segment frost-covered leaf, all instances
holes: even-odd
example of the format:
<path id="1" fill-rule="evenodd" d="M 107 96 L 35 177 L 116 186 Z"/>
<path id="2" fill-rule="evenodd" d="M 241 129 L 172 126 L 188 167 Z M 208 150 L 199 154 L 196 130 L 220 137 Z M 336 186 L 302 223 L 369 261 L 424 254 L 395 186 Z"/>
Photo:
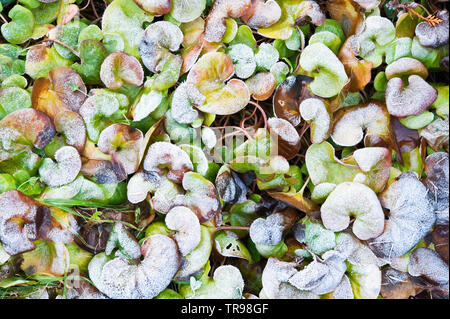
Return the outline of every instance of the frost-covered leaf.
<path id="1" fill-rule="evenodd" d="M 311 126 L 311 142 L 317 144 L 321 143 L 329 137 L 329 133 L 331 128 L 331 124 L 332 118 L 330 113 L 326 105 L 323 100 L 315 98 L 310 98 L 304 100 L 300 105 L 300 113 L 303 119 L 308 122 Z"/>
<path id="2" fill-rule="evenodd" d="M 223 39 L 227 30 L 226 18 L 237 18 L 241 17 L 246 14 L 251 7 L 251 0 L 215 0 L 206 20 L 205 40 L 209 42 L 221 42 Z"/>
<path id="3" fill-rule="evenodd" d="M 122 165 L 127 175 L 135 172 L 138 168 L 144 145 L 143 144 L 144 137 L 142 132 L 125 124 L 114 124 L 105 128 L 99 135 L 98 144 L 99 149 L 104 153 L 112 156 L 112 161 L 121 165 Z"/>
<path id="4" fill-rule="evenodd" d="M 289 279 L 289 283 L 301 290 L 309 291 L 319 295 L 329 293 L 337 288 L 342 279 L 346 270 L 345 256 L 335 251 L 329 251 L 322 255 L 323 262 L 314 261 L 307 265 L 306 267 L 295 274 Z"/>
<path id="5" fill-rule="evenodd" d="M 182 290 L 182 294 L 187 299 L 241 299 L 244 287 L 244 283 L 241 272 L 235 267 L 231 265 L 226 265 L 218 267 L 215 271 L 212 278 L 207 276 L 202 277 L 202 286 L 197 290 L 195 292 L 190 289 Z"/>
<path id="6" fill-rule="evenodd" d="M 378 67 L 383 62 L 383 58 L 385 54 L 386 47 L 395 37 L 395 27 L 389 19 L 379 16 L 369 16 L 364 22 L 363 28 L 357 33 L 358 40 L 360 45 L 359 50 L 359 55 L 367 61 L 372 62 L 374 68 Z"/>
<path id="7" fill-rule="evenodd" d="M 153 22 L 153 16 L 140 9 L 133 0 L 115 0 L 107 6 L 102 18 L 102 30 L 104 33 L 113 34 L 120 37 L 120 41 L 124 43 L 123 51 L 139 59 L 139 51 L 138 47 L 144 33 L 143 22 Z"/>
<path id="8" fill-rule="evenodd" d="M 89 276 L 97 288 L 109 297 L 119 299 L 139 298 L 139 299 L 156 297 L 161 292 L 168 286 L 179 267 L 180 263 L 180 258 L 175 241 L 164 235 L 154 235 L 147 238 L 144 242 L 141 248 L 144 259 L 137 265 L 131 264 L 123 258 L 118 257 L 111 260 L 104 254 L 97 254 L 91 261 L 89 265 Z"/>
<path id="9" fill-rule="evenodd" d="M 336 187 L 327 198 L 325 202 L 321 207 L 321 217 L 325 227 L 333 231 L 341 231 L 347 228 L 350 223 L 350 216 L 355 218 L 352 227 L 354 234 L 360 239 L 365 240 L 377 237 L 383 232 L 384 226 L 384 214 L 379 201 L 375 193 L 368 187 L 362 184 L 351 182 L 344 182 Z"/>
<path id="10" fill-rule="evenodd" d="M 383 103 L 378 101 L 373 100 L 365 104 L 339 110 L 334 116 L 334 122 L 331 134 L 333 141 L 339 145 L 344 146 L 352 146 L 356 145 L 364 139 L 365 144 L 370 146 L 372 140 L 380 139 L 389 144 L 391 141 L 390 118 L 387 110 Z"/>
<path id="11" fill-rule="evenodd" d="M 405 117 L 413 115 L 418 115 L 424 112 L 437 98 L 437 90 L 430 85 L 418 75 L 412 75 L 408 77 L 408 85 L 400 78 L 396 77 L 389 80 L 386 89 L 386 104 L 391 115 L 398 117 Z"/>
<path id="12" fill-rule="evenodd" d="M 72 63 L 71 60 L 66 59 L 60 56 L 56 50 L 54 46 L 48 48 L 43 44 L 39 44 L 29 49 L 26 56 L 25 69 L 25 73 L 29 75 L 32 79 L 36 79 L 40 77 L 47 77 L 52 69 L 59 66 L 69 67 Z"/>
<path id="13" fill-rule="evenodd" d="M 255 29 L 262 28 L 267 28 L 280 20 L 281 16 L 281 9 L 279 5 L 276 1 L 272 0 L 252 0 L 252 4 L 250 10 L 243 16 L 241 18 L 248 26 Z"/>
<path id="14" fill-rule="evenodd" d="M 197 217 L 190 209 L 185 207 L 179 206 L 171 209 L 166 215 L 165 222 L 168 228 L 175 231 L 175 234 L 173 236 L 177 243 L 179 249 L 182 256 L 185 256 L 192 252 L 199 244 L 201 239 L 201 233 L 200 224 Z"/>
<path id="15" fill-rule="evenodd" d="M 378 237 L 372 240 L 370 244 L 371 249 L 380 257 L 389 260 L 390 258 L 399 257 L 406 253 L 418 243 L 430 230 L 435 221 L 434 210 L 427 194 L 427 189 L 417 178 L 411 171 L 403 174 L 382 193 L 380 197 L 380 201 L 384 207 L 390 210 L 390 215 L 388 219 L 383 233 Z"/>
<path id="16" fill-rule="evenodd" d="M 32 250 L 37 246 L 33 243 L 37 238 L 37 229 L 36 220 L 40 207 L 39 203 L 18 191 L 13 190 L 4 193 L 0 195 L 0 206 L 2 213 L 0 216 L 0 240 L 5 251 L 10 255 L 15 255 Z M 21 224 L 16 223 L 14 219 L 21 221 Z"/>
<path id="17" fill-rule="evenodd" d="M 138 60 L 129 54 L 122 52 L 115 52 L 105 58 L 101 65 L 100 72 L 100 78 L 107 88 L 112 89 L 118 89 L 126 83 L 132 85 L 139 86 L 143 83 L 144 73 L 142 67 Z"/>
<path id="18" fill-rule="evenodd" d="M 418 24 L 415 29 L 415 33 L 418 38 L 420 42 L 423 46 L 436 48 L 444 45 L 448 44 L 449 40 L 449 14 L 447 10 L 443 10 L 436 13 L 436 17 L 442 21 L 435 24 L 431 24 L 426 21 L 424 21 Z"/>
<path id="19" fill-rule="evenodd" d="M 31 11 L 25 7 L 20 5 L 16 5 L 8 12 L 8 17 L 12 19 L 12 22 L 2 24 L 1 28 L 1 32 L 4 38 L 9 42 L 13 44 L 20 44 L 24 42 L 29 39 L 32 35 L 35 19 Z"/>
<path id="20" fill-rule="evenodd" d="M 234 67 L 236 76 L 242 79 L 247 79 L 255 72 L 256 68 L 255 56 L 251 48 L 244 44 L 235 44 L 237 45 L 230 46 L 227 51 L 227 55 L 230 57 L 233 62 Z"/>
<path id="21" fill-rule="evenodd" d="M 59 149 L 54 155 L 56 163 L 52 159 L 48 158 L 45 159 L 39 169 L 39 172 L 41 180 L 51 187 L 56 187 L 67 184 L 75 180 L 81 168 L 81 158 L 77 150 L 70 146 L 66 146 Z"/>
<path id="22" fill-rule="evenodd" d="M 177 82 L 183 61 L 182 57 L 171 53 L 171 51 L 177 51 L 179 48 L 183 40 L 183 34 L 179 27 L 167 21 L 159 21 L 146 28 L 139 46 L 140 55 L 145 66 L 152 72 L 157 74 L 152 85 L 156 90 L 164 90 L 169 88 Z"/>
<path id="23" fill-rule="evenodd" d="M 302 52 L 299 62 L 303 70 L 315 79 L 309 84 L 313 93 L 321 97 L 328 98 L 335 96 L 340 92 L 349 80 L 342 63 L 328 47 L 321 43 L 315 43 L 307 46 Z"/>
<path id="24" fill-rule="evenodd" d="M 17 87 L 9 87 L 5 88 L 0 88 L 0 120 L 7 115 L 15 111 L 23 108 L 27 108 L 31 107 L 31 98 L 29 93 L 25 90 L 21 88 Z"/>
<path id="25" fill-rule="evenodd" d="M 437 221 L 438 224 L 443 224 L 448 223 L 449 217 L 448 211 L 449 207 L 448 201 L 449 197 L 449 155 L 444 152 L 438 152 L 428 156 L 425 160 L 425 172 L 427 176 L 423 181 L 428 190 L 428 196 L 435 209 Z"/>

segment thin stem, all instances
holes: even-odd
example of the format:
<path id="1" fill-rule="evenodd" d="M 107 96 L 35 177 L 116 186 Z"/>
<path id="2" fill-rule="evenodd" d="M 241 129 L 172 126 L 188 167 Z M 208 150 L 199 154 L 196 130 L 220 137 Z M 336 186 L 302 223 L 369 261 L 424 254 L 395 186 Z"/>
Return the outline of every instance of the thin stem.
<path id="1" fill-rule="evenodd" d="M 80 54 L 72 48 L 63 42 L 60 41 L 56 39 L 46 39 L 48 40 L 44 40 L 44 42 L 52 42 L 57 43 L 69 50 L 75 55 L 79 58 L 80 58 Z"/>
<path id="2" fill-rule="evenodd" d="M 261 113 L 263 117 L 264 121 L 264 128 L 267 129 L 267 117 L 264 110 L 263 109 L 260 105 L 252 101 L 249 101 L 249 104 L 254 105 Z"/>
<path id="3" fill-rule="evenodd" d="M 238 131 L 239 132 L 234 132 L 223 135 L 218 141 L 218 142 L 227 138 L 228 137 L 229 137 L 237 135 L 243 135 L 243 133 Z"/>
<path id="4" fill-rule="evenodd" d="M 0 18 L 6 25 L 8 22 L 4 17 L 4 16 L 0 14 Z"/>
<path id="5" fill-rule="evenodd" d="M 219 226 L 221 227 L 217 227 L 216 230 L 244 230 L 249 231 L 249 227 L 239 226 Z"/>
<path id="6" fill-rule="evenodd" d="M 361 90 L 360 93 L 360 95 L 362 95 L 363 102 L 364 102 L 368 101 L 368 97 L 366 92 L 363 90 Z"/>
<path id="7" fill-rule="evenodd" d="M 240 127 L 244 129 L 244 126 L 245 122 L 251 118 L 253 118 L 256 112 L 257 108 L 255 106 L 255 108 L 251 114 L 251 115 L 248 116 L 242 119 L 240 123 Z"/>
<path id="8" fill-rule="evenodd" d="M 98 19 L 100 18 L 96 10 L 94 3 L 94 1 L 89 2 L 91 3 L 91 6 L 97 19 Z"/>
<path id="9" fill-rule="evenodd" d="M 88 0 L 88 3 L 82 8 L 80 8 L 80 12 L 81 11 L 85 10 L 90 4 L 91 2 L 91 0 Z"/>
<path id="10" fill-rule="evenodd" d="M 245 130 L 240 127 L 234 126 L 221 126 L 217 127 L 213 127 L 216 129 L 227 129 L 227 128 L 240 130 L 240 131 L 244 133 L 248 139 L 253 139 L 253 137 L 249 135 L 249 133 Z"/>
<path id="11" fill-rule="evenodd" d="M 100 18 L 97 18 L 90 23 L 91 25 L 95 24 L 99 21 L 102 20 L 102 17 L 98 17 Z"/>
<path id="12" fill-rule="evenodd" d="M 419 3 L 415 3 L 424 10 L 428 15 L 429 16 L 431 16 L 431 14 L 426 7 Z M 413 11 L 416 13 L 418 13 L 413 10 L 415 9 L 410 8 L 407 6 L 408 8 L 409 9 Z M 421 17 L 420 14 L 419 17 Z"/>
<path id="13" fill-rule="evenodd" d="M 303 126 L 299 134 L 300 140 L 302 139 L 307 130 L 310 126 L 310 124 L 306 124 L 308 125 L 303 125 Z"/>
<path id="14" fill-rule="evenodd" d="M 212 232 L 212 237 L 215 233 L 215 232 L 223 230 L 242 230 L 249 231 L 250 228 L 249 227 L 231 226 L 222 226 L 215 228 Z"/>

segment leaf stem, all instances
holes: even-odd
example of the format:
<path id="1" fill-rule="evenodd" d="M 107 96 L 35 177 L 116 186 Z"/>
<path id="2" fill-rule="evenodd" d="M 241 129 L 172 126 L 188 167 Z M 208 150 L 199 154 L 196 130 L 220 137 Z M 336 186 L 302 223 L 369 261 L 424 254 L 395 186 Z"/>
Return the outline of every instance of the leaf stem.
<path id="1" fill-rule="evenodd" d="M 80 58 L 80 54 L 72 48 L 63 42 L 60 41 L 56 39 L 46 39 L 48 40 L 44 40 L 44 42 L 53 42 L 58 44 L 69 50 L 75 55 L 79 58 Z"/>

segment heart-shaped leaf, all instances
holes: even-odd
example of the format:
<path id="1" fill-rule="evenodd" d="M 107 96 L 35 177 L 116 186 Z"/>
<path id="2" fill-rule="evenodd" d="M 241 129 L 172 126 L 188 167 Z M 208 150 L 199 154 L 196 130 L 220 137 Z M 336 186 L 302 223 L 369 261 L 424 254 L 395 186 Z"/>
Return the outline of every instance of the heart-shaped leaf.
<path id="1" fill-rule="evenodd" d="M 321 97 L 327 98 L 335 96 L 341 91 L 348 81 L 348 78 L 343 65 L 341 62 L 328 47 L 321 43 L 315 43 L 307 46 L 302 52 L 299 62 L 304 71 L 308 72 L 307 76 L 311 74 L 314 79 L 310 84 L 310 87 L 313 93 Z"/>
<path id="2" fill-rule="evenodd" d="M 152 298 L 156 296 L 168 286 L 179 268 L 180 262 L 180 256 L 175 241 L 164 235 L 154 235 L 147 238 L 144 242 L 141 248 L 144 258 L 138 265 L 131 264 L 126 260 L 120 257 L 115 258 L 111 260 L 104 254 L 99 254 L 94 257 L 89 264 L 89 277 L 98 289 L 111 298 L 123 299 L 126 298 Z"/>
<path id="3" fill-rule="evenodd" d="M 144 22 L 152 22 L 153 16 L 139 8 L 133 0 L 115 0 L 108 5 L 102 17 L 102 30 L 104 33 L 113 34 L 120 37 L 119 41 L 123 42 L 123 51 L 137 58 L 140 57 L 138 48 L 144 32 L 143 26 Z"/>
<path id="4" fill-rule="evenodd" d="M 142 67 L 138 60 L 134 57 L 124 52 L 116 52 L 111 54 L 102 62 L 100 72 L 100 78 L 107 88 L 112 89 L 118 89 L 126 83 L 131 85 L 140 86 L 143 81 L 144 75 Z"/>
<path id="5" fill-rule="evenodd" d="M 400 78 L 396 77 L 389 80 L 386 89 L 386 104 L 391 115 L 398 117 L 404 117 L 422 114 L 437 98 L 437 90 L 430 85 L 418 75 L 412 75 L 408 77 L 408 85 Z"/>
<path id="6" fill-rule="evenodd" d="M 201 93 L 206 97 L 206 103 L 198 107 L 202 112 L 224 115 L 233 114 L 240 111 L 249 103 L 250 93 L 245 83 L 237 79 L 231 79 L 227 84 L 223 83 L 235 73 L 231 59 L 225 53 L 216 52 L 206 54 L 200 58 L 198 62 L 193 67 L 189 73 L 187 78 L 187 82 L 196 86 Z"/>
<path id="7" fill-rule="evenodd" d="M 342 109 L 335 113 L 335 117 L 331 135 L 334 142 L 339 145 L 346 146 L 352 146 L 356 145 L 364 139 L 366 145 L 371 146 L 371 141 L 380 139 L 389 145 L 391 141 L 390 118 L 386 108 L 381 102 L 374 100 L 364 104 Z"/>
<path id="8" fill-rule="evenodd" d="M 164 21 L 160 21 L 150 25 L 145 31 L 139 46 L 139 51 L 144 64 L 151 72 L 159 74 L 155 78 L 153 85 L 154 88 L 158 90 L 164 90 L 169 88 L 177 82 L 183 61 L 181 56 L 175 55 L 169 52 L 178 50 L 183 40 L 183 33 L 177 26 L 169 22 Z"/>
<path id="9" fill-rule="evenodd" d="M 215 271 L 212 278 L 208 277 L 205 271 L 206 276 L 202 278 L 202 285 L 198 290 L 192 291 L 192 289 L 185 289 L 182 293 L 186 299 L 203 299 L 207 298 L 218 299 L 238 299 L 242 297 L 244 286 L 242 275 L 238 268 L 231 265 L 226 265 L 218 267 Z"/>
<path id="10" fill-rule="evenodd" d="M 305 21 L 308 19 L 316 26 L 320 25 L 325 21 L 325 16 L 322 12 L 319 5 L 314 1 L 289 1 L 283 1 L 279 4 L 281 8 L 281 17 L 277 22 L 269 27 L 258 29 L 258 33 L 268 38 L 285 40 L 289 39 L 293 32 L 295 25 L 300 22 Z"/>
<path id="11" fill-rule="evenodd" d="M 205 40 L 209 42 L 221 42 L 223 39 L 227 30 L 226 18 L 238 18 L 244 15 L 251 7 L 251 0 L 218 0 L 214 2 L 206 20 L 205 33 Z"/>
<path id="12" fill-rule="evenodd" d="M 434 210 L 432 205 L 429 200 L 426 187 L 421 183 L 413 173 L 409 172 L 403 174 L 382 193 L 380 199 L 383 206 L 390 210 L 390 216 L 383 233 L 371 242 L 371 249 L 380 257 L 387 259 L 399 257 L 406 253 L 412 248 L 428 233 L 435 221 Z"/>
<path id="13" fill-rule="evenodd" d="M 47 158 L 45 159 L 39 169 L 39 173 L 42 181 L 51 187 L 56 187 L 67 184 L 75 180 L 81 168 L 81 160 L 80 156 L 78 152 L 75 148 L 68 146 L 60 148 L 55 154 L 56 164 L 51 159 Z"/>
<path id="14" fill-rule="evenodd" d="M 9 11 L 8 16 L 13 20 L 9 23 L 2 24 L 1 28 L 1 32 L 4 38 L 9 42 L 13 44 L 19 44 L 24 42 L 30 38 L 32 34 L 34 26 L 35 19 L 31 11 L 24 7 L 20 5 L 16 5 Z"/>
<path id="15" fill-rule="evenodd" d="M 168 228 L 175 231 L 175 234 L 173 236 L 177 243 L 179 249 L 182 256 L 185 256 L 192 252 L 199 244 L 201 239 L 201 232 L 200 225 L 199 221 L 197 217 L 190 209 L 185 207 L 179 206 L 180 207 L 175 207 L 168 212 L 165 219 L 165 222 Z"/>
<path id="16" fill-rule="evenodd" d="M 375 193 L 368 187 L 362 184 L 350 182 L 345 182 L 338 185 L 327 198 L 325 202 L 321 207 L 321 217 L 325 227 L 333 231 L 341 231 L 347 228 L 350 223 L 350 216 L 355 217 L 352 229 L 355 235 L 362 240 L 378 237 L 383 232 L 384 226 L 384 214 L 379 201 Z"/>
<path id="17" fill-rule="evenodd" d="M 72 65 L 72 68 L 80 74 L 86 84 L 101 84 L 100 73 L 101 66 L 104 60 L 107 56 L 106 50 L 102 43 L 94 39 L 88 39 L 83 41 L 79 45 L 79 49 L 80 53 L 81 63 L 76 63 Z"/>
<path id="18" fill-rule="evenodd" d="M 256 29 L 263 28 L 267 28 L 278 22 L 281 17 L 281 9 L 279 5 L 276 1 L 272 0 L 252 0 L 252 4 L 250 10 L 243 16 L 240 18 L 250 27 Z"/>

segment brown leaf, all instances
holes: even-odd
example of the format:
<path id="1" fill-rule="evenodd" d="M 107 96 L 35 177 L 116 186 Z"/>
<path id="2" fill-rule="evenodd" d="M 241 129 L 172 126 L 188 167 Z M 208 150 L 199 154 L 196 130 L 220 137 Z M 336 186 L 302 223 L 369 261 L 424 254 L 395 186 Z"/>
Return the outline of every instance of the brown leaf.
<path id="1" fill-rule="evenodd" d="M 357 92 L 363 89 L 370 82 L 371 78 L 371 71 L 373 64 L 372 62 L 368 62 L 363 60 L 360 60 L 355 56 L 359 53 L 355 46 L 356 42 L 356 37 L 349 37 L 345 42 L 338 54 L 338 58 L 340 59 L 344 66 L 346 72 L 350 79 L 349 92 Z"/>
<path id="2" fill-rule="evenodd" d="M 416 296 L 416 289 L 413 283 L 409 274 L 395 270 L 395 269 L 388 267 L 382 271 L 382 277 L 381 296 L 386 299 L 407 299 L 411 296 Z"/>
<path id="3" fill-rule="evenodd" d="M 287 78 L 284 82 L 279 85 L 273 98 L 273 102 L 274 112 L 277 117 L 286 120 L 296 127 L 301 123 L 301 117 L 299 107 L 302 101 L 315 95 L 311 93 L 308 87 L 308 83 L 314 79 L 306 76 L 292 76 Z"/>
<path id="4" fill-rule="evenodd" d="M 315 212 L 319 211 L 319 206 L 310 199 L 304 197 L 302 193 L 280 192 L 268 192 L 269 195 L 275 199 L 285 202 L 293 206 L 303 212 L 307 214 L 311 214 Z"/>
<path id="5" fill-rule="evenodd" d="M 341 25 L 343 30 L 347 37 L 354 34 L 357 28 L 363 21 L 363 16 L 358 5 L 354 1 L 348 0 L 331 0 L 326 2 L 327 9 L 332 19 L 337 20 Z"/>
<path id="6" fill-rule="evenodd" d="M 447 225 L 438 225 L 432 233 L 432 241 L 435 247 L 435 249 L 444 261 L 448 264 L 449 262 L 449 226 Z"/>

